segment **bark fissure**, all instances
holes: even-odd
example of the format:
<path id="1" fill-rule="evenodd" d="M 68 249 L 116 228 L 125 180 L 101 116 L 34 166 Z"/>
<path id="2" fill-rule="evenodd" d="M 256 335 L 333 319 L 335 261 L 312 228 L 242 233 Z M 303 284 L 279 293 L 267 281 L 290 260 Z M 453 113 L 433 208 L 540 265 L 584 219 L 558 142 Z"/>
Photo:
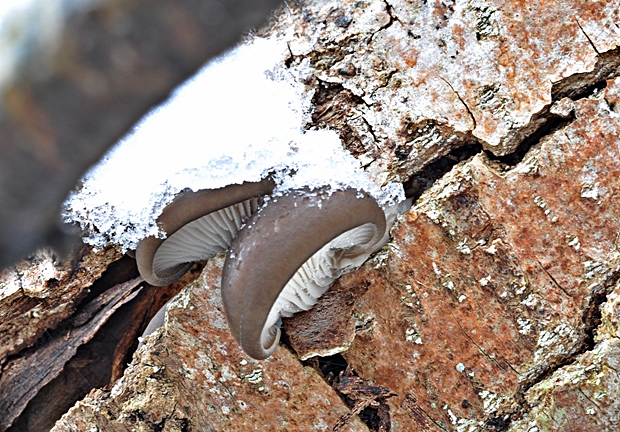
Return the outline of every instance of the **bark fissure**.
<path id="1" fill-rule="evenodd" d="M 496 359 L 491 355 L 487 354 L 485 350 L 481 346 L 475 342 L 471 336 L 467 333 L 453 314 L 452 313 L 452 318 L 454 322 L 459 328 L 463 334 L 476 348 L 480 353 L 499 368 L 502 370 L 506 371 L 506 368 Z M 518 376 L 518 373 L 508 364 L 509 368 L 515 372 Z"/>
<path id="2" fill-rule="evenodd" d="M 582 316 L 582 321 L 584 325 L 584 329 L 585 337 L 583 350 L 579 354 L 594 350 L 596 332 L 600 325 L 602 316 L 601 306 L 608 302 L 608 297 L 611 292 L 620 279 L 620 272 L 614 272 L 601 282 L 600 289 L 596 289 L 589 293 L 587 299 Z"/>
<path id="3" fill-rule="evenodd" d="M 377 92 L 382 89 L 387 88 L 390 84 L 390 82 L 394 76 L 398 71 L 394 69 L 388 71 L 387 72 L 383 77 L 383 82 L 374 88 L 370 95 L 368 96 L 370 100 L 371 99 L 374 98 Z"/>
<path id="4" fill-rule="evenodd" d="M 64 327 L 48 333 L 50 339 L 42 344 L 22 353 L 14 360 L 10 359 L 0 380 L 0 396 L 0 407 L 3 415 L 0 419 L 0 430 L 4 430 L 9 427 L 39 390 L 59 374 L 69 360 L 74 356 L 77 349 L 92 338 L 101 327 L 115 312 L 119 307 L 133 299 L 139 292 L 142 279 L 138 278 L 112 288 L 91 302 L 77 315 L 68 319 L 68 327 Z"/>
<path id="5" fill-rule="evenodd" d="M 545 139 L 554 133 L 569 125 L 574 119 L 573 117 L 567 118 L 556 116 L 549 116 L 541 126 L 537 128 L 534 132 L 521 141 L 516 147 L 514 151 L 508 154 L 500 156 L 495 155 L 487 150 L 485 150 L 486 156 L 491 160 L 499 163 L 503 171 L 508 171 L 512 169 L 526 158 L 530 153 L 531 149 L 539 145 Z"/>
<path id="6" fill-rule="evenodd" d="M 536 256 L 536 261 L 545 274 L 547 275 L 552 282 L 554 286 L 555 286 L 563 292 L 567 297 L 572 298 L 574 297 L 564 289 L 557 281 L 553 275 L 546 269 L 537 257 Z"/>
<path id="7" fill-rule="evenodd" d="M 393 8 L 387 1 L 383 0 L 382 1 L 385 5 L 387 14 L 390 18 L 388 22 L 384 25 L 379 27 L 377 30 L 370 33 L 370 37 L 368 38 L 367 43 L 371 43 L 373 38 L 379 33 L 384 31 L 393 25 L 394 21 L 400 21 L 398 17 L 393 13 Z"/>
<path id="8" fill-rule="evenodd" d="M 340 430 L 357 414 L 370 431 L 377 432 L 387 432 L 391 431 L 389 409 L 385 402 L 386 398 L 397 395 L 386 387 L 370 385 L 355 372 L 341 354 L 336 354 L 328 357 L 314 357 L 305 361 L 300 361 L 302 365 L 311 367 L 318 372 L 323 379 L 331 388 L 334 393 L 349 407 L 351 411 L 342 416 L 333 427 L 334 432 Z"/>
<path id="9" fill-rule="evenodd" d="M 411 176 L 403 185 L 407 198 L 413 198 L 414 203 L 419 199 L 423 192 L 432 188 L 435 183 L 451 171 L 453 167 L 459 163 L 471 158 L 482 151 L 482 146 L 478 143 L 473 144 L 465 144 L 454 148 L 446 155 L 428 164 L 419 172 Z"/>
<path id="10" fill-rule="evenodd" d="M 451 89 L 465 108 L 469 115 L 472 121 L 472 131 L 476 129 L 477 125 L 476 119 L 468 105 L 463 99 L 459 93 L 457 92 L 449 81 L 442 77 L 439 78 L 446 83 Z"/>
<path id="11" fill-rule="evenodd" d="M 574 18 L 576 23 L 580 30 L 586 38 L 595 52 L 600 56 L 601 52 L 600 54 L 599 50 L 598 50 L 590 37 L 583 28 L 579 21 L 577 17 L 575 16 Z"/>

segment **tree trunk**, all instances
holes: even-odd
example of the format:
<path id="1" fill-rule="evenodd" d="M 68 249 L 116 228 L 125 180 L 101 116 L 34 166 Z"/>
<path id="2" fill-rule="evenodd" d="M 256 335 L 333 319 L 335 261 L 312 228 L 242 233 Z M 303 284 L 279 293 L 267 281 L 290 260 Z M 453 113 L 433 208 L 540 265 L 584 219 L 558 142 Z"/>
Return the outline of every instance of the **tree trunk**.
<path id="1" fill-rule="evenodd" d="M 618 430 L 620 408 L 620 284 L 620 201 L 620 47 L 620 6 L 612 2 L 418 2 L 369 0 L 290 3 L 260 35 L 287 38 L 291 54 L 286 65 L 304 76 L 316 108 L 310 127 L 337 129 L 344 144 L 376 182 L 401 181 L 414 203 L 393 228 L 391 242 L 358 270 L 341 278 L 312 310 L 285 320 L 283 343 L 267 361 L 254 361 L 242 352 L 228 332 L 219 294 L 222 255 L 193 270 L 184 281 L 163 289 L 157 299 L 142 297 L 155 291 L 140 282 L 130 259 L 111 250 L 77 256 L 72 263 L 57 264 L 37 258 L 6 274 L 0 288 L 21 284 L 0 300 L 4 346 L 0 396 L 28 364 L 42 376 L 27 389 L 10 389 L 25 402 L 10 401 L 14 415 L 3 422 L 21 430 L 43 430 L 36 407 L 52 405 L 51 396 L 38 400 L 36 394 L 65 395 L 55 376 L 71 382 L 120 363 L 149 317 L 174 293 L 183 290 L 170 306 L 164 326 L 148 337 L 118 381 L 120 365 L 99 380 L 55 425 L 53 431 L 267 430 L 434 431 L 555 431 Z M 85 348 L 107 334 L 116 334 L 114 355 L 92 368 L 93 359 L 58 367 L 59 337 Z M 50 361 L 27 362 L 45 348 Z M 116 327 L 106 327 L 120 313 Z"/>

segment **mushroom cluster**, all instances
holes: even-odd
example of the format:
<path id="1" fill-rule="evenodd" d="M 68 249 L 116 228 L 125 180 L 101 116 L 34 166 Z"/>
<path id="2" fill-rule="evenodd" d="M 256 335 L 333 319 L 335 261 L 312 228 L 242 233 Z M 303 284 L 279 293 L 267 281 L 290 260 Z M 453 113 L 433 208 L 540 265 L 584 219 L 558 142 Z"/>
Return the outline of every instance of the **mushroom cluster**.
<path id="1" fill-rule="evenodd" d="M 313 96 L 306 84 L 313 71 L 309 63 L 297 70 L 286 63 L 291 53 L 287 37 L 252 38 L 211 63 L 172 95 L 171 99 L 148 115 L 87 175 L 65 204 L 65 222 L 79 224 L 84 241 L 98 250 L 113 243 L 134 251 L 141 275 L 152 285 L 168 285 L 183 275 L 194 261 L 208 259 L 228 249 L 222 283 L 224 306 L 232 333 L 249 355 L 265 359 L 277 345 L 279 318 L 310 308 L 340 274 L 360 264 L 387 240 L 387 230 L 405 196 L 401 184 L 390 183 L 381 165 L 365 172 L 360 161 L 344 149 L 339 134 L 333 130 L 308 128 L 314 111 Z M 164 310 L 146 333 L 163 321 Z"/>
<path id="2" fill-rule="evenodd" d="M 181 193 L 164 210 L 157 220 L 160 227 L 168 236 L 164 239 L 151 236 L 140 241 L 135 254 L 141 276 L 152 285 L 167 285 L 179 279 L 195 261 L 211 258 L 223 250 L 228 250 L 223 270 L 221 287 L 224 309 L 232 335 L 247 354 L 256 359 L 265 359 L 273 353 L 280 339 L 280 319 L 311 308 L 339 276 L 359 266 L 387 241 L 389 227 L 395 218 L 394 211 L 388 210 L 388 222 L 386 213 L 371 194 L 352 187 L 337 189 L 330 187 L 297 189 L 272 197 L 274 182 L 268 178 L 260 182 L 249 182 L 217 189 Z M 148 334 L 164 321 L 160 312 L 158 325 L 149 325 Z"/>
<path id="3" fill-rule="evenodd" d="M 257 210 L 262 201 L 263 196 L 270 193 L 274 187 L 274 181 L 268 178 L 258 182 L 247 182 L 216 189 L 208 189 L 195 192 L 183 191 L 165 208 L 157 219 L 158 226 L 167 236 L 166 240 L 155 236 L 146 237 L 139 242 L 135 252 L 139 272 L 148 283 L 155 286 L 161 286 L 171 284 L 185 274 L 193 262 L 212 258 L 220 252 L 229 248 L 238 232 L 245 223 Z"/>

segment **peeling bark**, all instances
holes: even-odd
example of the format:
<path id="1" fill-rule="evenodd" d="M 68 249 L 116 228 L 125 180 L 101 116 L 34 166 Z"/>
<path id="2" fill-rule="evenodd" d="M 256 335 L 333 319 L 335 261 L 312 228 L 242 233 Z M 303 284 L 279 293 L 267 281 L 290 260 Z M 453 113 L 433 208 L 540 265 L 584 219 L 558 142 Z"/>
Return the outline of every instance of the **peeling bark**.
<path id="1" fill-rule="evenodd" d="M 58 375 L 68 361 L 76 354 L 77 348 L 90 340 L 118 308 L 135 297 L 138 292 L 134 289 L 143 281 L 138 279 L 114 287 L 88 304 L 81 312 L 73 317 L 70 330 L 53 336 L 51 340 L 29 352 L 23 353 L 18 359 L 10 361 L 4 368 L 0 380 L 0 387 L 3 391 L 0 407 L 3 414 L 0 429 L 8 428 L 29 402 L 42 388 Z"/>

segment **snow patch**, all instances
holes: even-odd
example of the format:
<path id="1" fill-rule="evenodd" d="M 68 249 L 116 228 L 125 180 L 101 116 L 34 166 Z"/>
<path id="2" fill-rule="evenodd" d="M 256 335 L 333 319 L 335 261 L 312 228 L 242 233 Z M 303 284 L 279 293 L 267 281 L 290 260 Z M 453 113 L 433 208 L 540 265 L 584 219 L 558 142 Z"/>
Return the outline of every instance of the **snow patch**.
<path id="1" fill-rule="evenodd" d="M 125 249 L 133 249 L 141 239 L 150 235 L 165 236 L 154 223 L 165 206 L 181 191 L 219 188 L 248 181 L 258 181 L 271 174 L 276 182 L 276 196 L 294 188 L 330 186 L 335 189 L 353 187 L 370 192 L 384 209 L 403 202 L 404 196 L 401 184 L 391 184 L 382 189 L 375 185 L 362 170 L 358 161 L 345 151 L 336 132 L 328 130 L 303 130 L 310 119 L 312 95 L 302 82 L 306 72 L 302 70 L 291 71 L 283 65 L 289 53 L 286 43 L 283 39 L 255 39 L 236 48 L 210 63 L 193 78 L 173 93 L 167 102 L 150 113 L 89 172 L 65 203 L 65 222 L 80 224 L 84 234 L 84 241 L 99 249 L 109 243 L 118 243 Z"/>

